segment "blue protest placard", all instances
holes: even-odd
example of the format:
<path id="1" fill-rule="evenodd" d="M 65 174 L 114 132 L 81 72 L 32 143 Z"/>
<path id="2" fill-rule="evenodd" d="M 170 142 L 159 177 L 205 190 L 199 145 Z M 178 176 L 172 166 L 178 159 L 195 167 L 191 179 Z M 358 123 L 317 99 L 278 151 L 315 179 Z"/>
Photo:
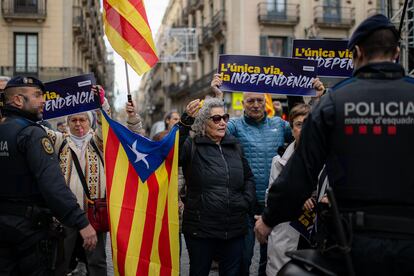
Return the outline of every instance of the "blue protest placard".
<path id="1" fill-rule="evenodd" d="M 352 56 L 352 52 L 347 49 L 348 40 L 294 40 L 293 42 L 292 57 L 297 58 L 309 59 L 317 61 L 318 69 L 318 76 L 323 77 L 348 77 L 352 76 L 353 69 Z"/>
<path id="2" fill-rule="evenodd" d="M 86 74 L 45 83 L 46 92 L 44 95 L 46 101 L 44 106 L 43 117 L 45 120 L 58 117 L 65 116 L 76 113 L 83 112 L 99 108 L 100 107 L 99 98 L 90 90 L 95 83 L 95 79 L 93 74 Z"/>
<path id="3" fill-rule="evenodd" d="M 237 55 L 220 55 L 218 72 L 222 75 L 223 85 L 219 88 L 225 91 L 231 91 L 254 92 L 268 93 L 288 95 L 305 96 L 315 96 L 315 91 L 313 88 L 313 81 L 317 74 L 316 69 L 316 62 L 311 60 L 277 57 Z"/>

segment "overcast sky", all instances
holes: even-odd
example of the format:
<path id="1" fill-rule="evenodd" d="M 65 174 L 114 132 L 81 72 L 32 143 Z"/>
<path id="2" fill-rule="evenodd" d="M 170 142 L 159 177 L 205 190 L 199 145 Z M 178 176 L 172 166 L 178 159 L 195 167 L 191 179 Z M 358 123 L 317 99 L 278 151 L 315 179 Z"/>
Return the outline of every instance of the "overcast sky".
<path id="1" fill-rule="evenodd" d="M 118 96 L 115 104 L 116 108 L 124 105 L 126 98 L 127 90 L 125 70 L 124 60 L 114 51 L 106 39 L 106 44 L 109 50 L 114 52 L 115 72 L 115 95 L 117 95 L 117 91 L 119 91 L 119 98 Z M 164 13 L 169 1 L 170 0 L 144 0 L 145 5 L 148 19 L 154 38 L 157 31 L 161 24 Z M 129 75 L 131 92 L 137 90 L 140 82 L 140 78 L 130 66 L 129 69 Z"/>

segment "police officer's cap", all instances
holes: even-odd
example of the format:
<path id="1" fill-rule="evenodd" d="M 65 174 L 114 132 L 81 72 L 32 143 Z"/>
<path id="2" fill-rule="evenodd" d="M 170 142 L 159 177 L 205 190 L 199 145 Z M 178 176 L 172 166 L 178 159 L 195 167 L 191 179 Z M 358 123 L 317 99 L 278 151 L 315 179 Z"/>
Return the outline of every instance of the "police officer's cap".
<path id="1" fill-rule="evenodd" d="M 44 84 L 39 80 L 33 77 L 19 76 L 15 76 L 17 77 L 14 77 L 7 82 L 5 89 L 13 87 L 36 87 L 42 90 L 42 92 L 46 92 Z"/>
<path id="2" fill-rule="evenodd" d="M 385 16 L 381 14 L 377 14 L 366 19 L 359 25 L 353 33 L 348 43 L 348 49 L 352 50 L 359 42 L 371 34 L 375 31 L 381 29 L 389 29 L 393 31 L 396 37 L 399 37 L 398 32 L 393 23 Z"/>

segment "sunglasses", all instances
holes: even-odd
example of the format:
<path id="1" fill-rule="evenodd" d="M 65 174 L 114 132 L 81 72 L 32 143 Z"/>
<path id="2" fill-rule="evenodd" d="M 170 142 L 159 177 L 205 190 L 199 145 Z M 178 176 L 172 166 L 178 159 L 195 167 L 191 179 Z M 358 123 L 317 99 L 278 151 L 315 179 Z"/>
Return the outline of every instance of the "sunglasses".
<path id="1" fill-rule="evenodd" d="M 228 114 L 223 114 L 225 115 L 220 116 L 222 115 L 214 115 L 208 118 L 211 119 L 215 124 L 219 124 L 221 121 L 222 119 L 226 124 L 229 120 L 230 115 Z"/>

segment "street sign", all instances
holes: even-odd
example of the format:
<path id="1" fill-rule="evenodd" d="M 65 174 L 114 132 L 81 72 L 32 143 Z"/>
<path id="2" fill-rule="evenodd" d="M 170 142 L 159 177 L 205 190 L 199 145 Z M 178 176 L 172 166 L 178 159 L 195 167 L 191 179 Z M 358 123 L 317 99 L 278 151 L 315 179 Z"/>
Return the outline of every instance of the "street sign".
<path id="1" fill-rule="evenodd" d="M 198 45 L 197 32 L 195 28 L 169 28 L 164 31 L 158 43 L 157 47 L 159 54 L 159 62 L 164 63 L 191 62 L 195 62 L 197 59 Z"/>

